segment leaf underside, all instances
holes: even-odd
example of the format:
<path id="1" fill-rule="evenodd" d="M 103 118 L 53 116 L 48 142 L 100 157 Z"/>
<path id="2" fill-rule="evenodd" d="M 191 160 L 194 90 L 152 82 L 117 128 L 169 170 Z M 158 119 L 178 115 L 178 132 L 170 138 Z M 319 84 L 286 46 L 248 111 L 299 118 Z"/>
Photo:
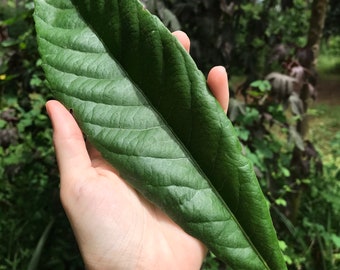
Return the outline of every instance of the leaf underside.
<path id="1" fill-rule="evenodd" d="M 235 269 L 286 269 L 266 203 L 250 163 L 241 153 L 240 145 L 230 122 L 207 88 L 205 79 L 191 58 L 167 29 L 136 0 L 80 1 L 58 0 L 35 0 L 35 18 L 39 47 L 47 79 L 54 96 L 73 112 L 82 130 L 92 143 L 132 186 L 163 210 L 188 233 L 199 239 L 221 259 Z"/>

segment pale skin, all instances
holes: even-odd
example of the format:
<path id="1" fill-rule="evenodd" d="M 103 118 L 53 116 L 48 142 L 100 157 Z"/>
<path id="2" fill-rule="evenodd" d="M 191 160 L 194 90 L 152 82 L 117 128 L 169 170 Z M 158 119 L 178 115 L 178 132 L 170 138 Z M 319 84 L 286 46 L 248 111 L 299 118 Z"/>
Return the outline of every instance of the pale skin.
<path id="1" fill-rule="evenodd" d="M 53 137 L 60 174 L 60 194 L 62 203 L 77 240 L 85 265 L 87 269 L 125 269 L 184 269 L 192 270 L 200 268 L 207 252 L 206 247 L 199 241 L 186 233 L 163 212 L 145 199 L 120 177 L 117 171 L 101 157 L 100 153 L 89 144 L 84 141 L 83 135 L 76 122 L 68 110 L 60 103 L 56 101 L 49 101 L 46 105 L 47 111 L 52 123 L 54 131 Z M 228 80 L 226 70 L 222 67 L 214 67 L 208 75 L 207 82 L 213 94 L 220 103 L 223 109 L 227 111 L 229 99 Z M 180 31 L 173 33 L 189 53 L 190 41 L 186 34 Z"/>

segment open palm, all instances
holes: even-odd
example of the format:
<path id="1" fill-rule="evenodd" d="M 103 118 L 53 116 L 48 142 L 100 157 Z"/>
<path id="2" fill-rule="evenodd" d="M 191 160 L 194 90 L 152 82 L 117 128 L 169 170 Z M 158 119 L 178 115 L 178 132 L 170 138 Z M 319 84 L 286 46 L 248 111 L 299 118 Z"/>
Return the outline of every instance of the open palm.
<path id="1" fill-rule="evenodd" d="M 120 177 L 117 171 L 101 157 L 100 153 L 89 144 L 85 142 L 82 133 L 73 117 L 63 105 L 56 101 L 49 101 L 46 106 L 53 125 L 54 133 L 54 141 L 61 178 L 61 200 L 74 232 L 86 266 L 89 269 L 199 269 L 206 254 L 206 248 L 201 242 L 187 234 L 162 211 L 145 199 Z M 208 83 L 211 90 L 226 112 L 228 101 L 228 81 L 224 67 L 214 67 L 208 75 Z M 173 33 L 189 52 L 190 41 L 183 32 Z"/>

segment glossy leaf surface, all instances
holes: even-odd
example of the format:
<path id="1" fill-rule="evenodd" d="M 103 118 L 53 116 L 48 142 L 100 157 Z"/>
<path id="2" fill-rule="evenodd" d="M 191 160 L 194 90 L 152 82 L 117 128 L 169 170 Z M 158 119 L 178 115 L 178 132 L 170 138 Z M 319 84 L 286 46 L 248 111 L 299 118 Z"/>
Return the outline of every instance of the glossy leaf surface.
<path id="1" fill-rule="evenodd" d="M 286 269 L 284 264 L 266 202 L 250 163 L 241 153 L 241 148 L 233 128 L 217 101 L 210 94 L 204 77 L 191 58 L 158 19 L 145 10 L 139 2 L 134 0 L 80 1 L 56 0 L 36 0 L 35 18 L 40 52 L 42 56 L 46 76 L 55 97 L 72 110 L 81 128 L 91 142 L 131 185 L 151 201 L 160 207 L 190 234 L 204 242 L 216 255 L 236 269 Z"/>

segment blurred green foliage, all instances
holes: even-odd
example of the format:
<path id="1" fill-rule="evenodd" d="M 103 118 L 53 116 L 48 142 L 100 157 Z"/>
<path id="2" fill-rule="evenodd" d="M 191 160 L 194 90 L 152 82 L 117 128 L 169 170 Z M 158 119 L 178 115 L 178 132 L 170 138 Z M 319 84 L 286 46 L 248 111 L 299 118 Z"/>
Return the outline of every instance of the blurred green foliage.
<path id="1" fill-rule="evenodd" d="M 301 118 L 310 111 L 299 109 L 301 97 L 289 99 L 291 93 L 285 96 L 286 89 L 273 97 L 273 85 L 264 76 L 273 71 L 288 74 L 289 65 L 303 58 L 295 53 L 305 44 L 310 13 L 310 1 L 296 0 L 285 1 L 167 0 L 144 0 L 145 4 L 158 14 L 169 27 L 186 31 L 192 40 L 191 53 L 201 69 L 206 73 L 212 66 L 220 64 L 227 67 L 230 76 L 245 78 L 245 82 L 232 85 L 232 97 L 228 115 L 233 122 L 243 146 L 243 151 L 253 163 L 257 176 L 270 205 L 275 226 L 277 230 L 289 269 L 338 269 L 340 265 L 340 204 L 338 198 L 340 190 L 339 152 L 340 146 L 340 132 L 325 133 L 326 140 L 316 139 L 329 144 L 327 157 L 322 156 L 323 167 L 316 147 L 297 131 Z M 38 53 L 32 16 L 34 6 L 31 0 L 6 0 L 0 2 L 0 243 L 0 269 L 25 269 L 31 264 L 37 269 L 83 269 L 82 262 L 71 230 L 59 201 L 59 177 L 52 145 L 52 130 L 44 108 L 45 101 L 51 97 L 45 84 Z M 327 50 L 330 56 L 338 53 L 338 37 L 333 36 L 340 28 L 330 20 L 326 21 L 333 33 L 326 40 L 328 45 Z M 211 254 L 207 258 L 202 269 L 229 269 Z M 331 1 L 330 17 L 336 19 L 338 6 L 337 1 Z M 300 159 L 294 159 L 299 139 L 303 143 L 298 152 Z M 313 114 L 320 113 L 319 107 Z"/>
<path id="2" fill-rule="evenodd" d="M 322 43 L 321 50 L 321 54 L 318 59 L 318 68 L 322 74 L 326 75 L 330 74 L 339 75 L 340 73 L 340 34 L 337 35 L 329 37 Z"/>
<path id="3" fill-rule="evenodd" d="M 57 165 L 54 156 L 51 126 L 45 111 L 45 101 L 50 97 L 48 89 L 44 85 L 44 77 L 40 64 L 35 35 L 34 25 L 32 17 L 33 1 L 5 1 L 5 5 L 0 1 L 0 131 L 0 243 L 0 269 L 26 269 L 34 254 L 37 250 L 37 244 L 46 227 L 54 220 L 53 226 L 46 236 L 47 241 L 43 248 L 43 253 L 39 258 L 41 267 L 36 269 L 81 269 L 81 261 L 74 238 L 59 202 L 59 183 Z"/>

